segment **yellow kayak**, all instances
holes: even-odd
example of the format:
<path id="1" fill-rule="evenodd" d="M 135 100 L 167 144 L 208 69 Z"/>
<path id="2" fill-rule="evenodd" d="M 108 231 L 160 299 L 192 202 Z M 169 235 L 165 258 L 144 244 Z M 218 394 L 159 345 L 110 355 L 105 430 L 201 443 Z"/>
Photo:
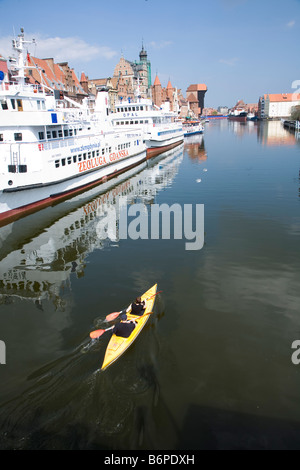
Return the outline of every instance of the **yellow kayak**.
<path id="1" fill-rule="evenodd" d="M 155 300 L 155 296 L 157 289 L 157 283 L 152 287 L 141 296 L 141 301 L 146 300 L 146 307 L 144 312 L 142 316 L 137 316 L 131 315 L 130 311 L 127 312 L 127 320 L 136 320 L 136 326 L 128 338 L 117 336 L 113 334 L 108 344 L 102 366 L 100 370 L 104 370 L 119 358 L 128 348 L 132 344 L 139 334 L 149 319 L 151 315 L 147 313 L 153 312 L 152 311 Z"/>

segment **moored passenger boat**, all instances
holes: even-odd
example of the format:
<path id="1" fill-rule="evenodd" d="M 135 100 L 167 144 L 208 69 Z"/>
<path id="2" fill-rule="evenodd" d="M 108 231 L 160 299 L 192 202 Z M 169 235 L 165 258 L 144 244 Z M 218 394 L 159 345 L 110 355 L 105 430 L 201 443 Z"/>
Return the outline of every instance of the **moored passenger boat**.
<path id="1" fill-rule="evenodd" d="M 202 123 L 199 121 L 187 121 L 183 123 L 184 137 L 188 137 L 188 136 L 197 134 L 201 134 L 204 132 L 204 128 Z"/>
<path id="2" fill-rule="evenodd" d="M 80 104 L 58 93 L 45 85 L 32 85 L 25 82 L 25 40 L 23 30 L 17 39 L 13 41 L 13 47 L 17 54 L 17 60 L 11 82 L 2 77 L 0 88 L 0 226 L 22 216 L 92 187 L 129 169 L 146 159 L 146 147 L 141 130 L 125 129 L 114 129 L 108 116 L 108 96 L 106 92 L 98 92 L 94 111 L 89 108 L 87 103 Z"/>
<path id="3" fill-rule="evenodd" d="M 134 102 L 130 100 L 122 101 L 116 105 L 116 111 L 110 115 L 111 120 L 115 130 L 124 129 L 130 130 L 139 129 L 143 130 L 145 143 L 147 147 L 147 156 L 151 157 L 174 147 L 183 142 L 183 131 L 182 124 L 177 118 L 176 114 L 165 108 L 161 109 L 152 104 L 151 100 L 137 97 Z"/>

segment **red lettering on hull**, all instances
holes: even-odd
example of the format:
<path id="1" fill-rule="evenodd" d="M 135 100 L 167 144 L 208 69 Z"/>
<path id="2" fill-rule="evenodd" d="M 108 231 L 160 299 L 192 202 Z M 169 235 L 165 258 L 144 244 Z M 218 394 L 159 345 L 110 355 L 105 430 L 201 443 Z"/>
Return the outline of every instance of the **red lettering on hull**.
<path id="1" fill-rule="evenodd" d="M 99 167 L 104 165 L 107 163 L 105 157 L 106 156 L 99 156 L 82 162 L 78 162 L 78 169 L 79 173 Z"/>

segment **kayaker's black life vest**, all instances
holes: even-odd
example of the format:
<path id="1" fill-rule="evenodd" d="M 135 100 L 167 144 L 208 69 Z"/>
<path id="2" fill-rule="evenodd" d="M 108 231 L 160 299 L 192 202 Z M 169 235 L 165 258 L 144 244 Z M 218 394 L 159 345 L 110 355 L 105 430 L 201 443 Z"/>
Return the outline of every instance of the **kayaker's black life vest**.
<path id="1" fill-rule="evenodd" d="M 134 315 L 139 316 L 143 315 L 145 308 L 144 304 L 142 303 L 140 304 L 136 303 L 132 303 L 131 307 L 132 309 L 131 314 Z"/>
<path id="2" fill-rule="evenodd" d="M 135 324 L 134 322 L 126 323 L 121 322 L 116 324 L 113 330 L 113 333 L 117 336 L 128 338 L 134 329 L 135 328 Z"/>

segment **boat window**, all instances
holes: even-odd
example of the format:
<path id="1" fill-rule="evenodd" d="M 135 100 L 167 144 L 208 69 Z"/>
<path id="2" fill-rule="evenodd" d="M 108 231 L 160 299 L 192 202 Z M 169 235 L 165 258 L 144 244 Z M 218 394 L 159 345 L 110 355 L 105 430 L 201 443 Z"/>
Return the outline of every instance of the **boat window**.
<path id="1" fill-rule="evenodd" d="M 23 111 L 23 106 L 22 101 L 21 99 L 17 99 L 17 103 L 18 111 Z"/>
<path id="2" fill-rule="evenodd" d="M 61 160 L 62 166 L 65 166 L 66 162 L 66 159 L 64 158 Z"/>
<path id="3" fill-rule="evenodd" d="M 76 163 L 77 157 L 75 154 L 73 157 L 73 162 Z"/>
<path id="4" fill-rule="evenodd" d="M 70 129 L 69 132 L 69 136 L 73 136 L 73 129 Z"/>
<path id="5" fill-rule="evenodd" d="M 17 141 L 22 141 L 22 133 L 14 133 L 14 140 Z"/>
<path id="6" fill-rule="evenodd" d="M 38 134 L 39 138 L 39 140 L 44 140 L 44 132 L 40 131 Z"/>
<path id="7" fill-rule="evenodd" d="M 57 169 L 60 165 L 60 162 L 61 161 L 57 160 L 55 162 L 55 166 Z"/>
<path id="8" fill-rule="evenodd" d="M 57 132 L 55 129 L 53 132 L 52 130 L 52 135 L 53 139 L 56 138 L 57 138 Z"/>
<path id="9" fill-rule="evenodd" d="M 16 104 L 15 99 L 11 99 L 11 104 L 13 109 L 15 110 L 16 108 Z"/>
<path id="10" fill-rule="evenodd" d="M 5 100 L 1 100 L 1 105 L 3 110 L 7 110 L 8 108 L 7 101 Z"/>
<path id="11" fill-rule="evenodd" d="M 61 139 L 62 135 L 62 130 L 58 130 L 58 137 L 60 137 Z"/>
<path id="12" fill-rule="evenodd" d="M 72 162 L 72 157 L 68 157 L 67 160 L 68 164 L 71 164 Z"/>
<path id="13" fill-rule="evenodd" d="M 64 136 L 67 137 L 69 135 L 68 130 L 69 129 L 64 129 Z"/>
<path id="14" fill-rule="evenodd" d="M 3 134 L 0 134 L 0 142 L 3 142 L 4 138 L 3 140 Z"/>
<path id="15" fill-rule="evenodd" d="M 47 139 L 51 139 L 51 132 L 49 131 L 47 131 Z"/>

